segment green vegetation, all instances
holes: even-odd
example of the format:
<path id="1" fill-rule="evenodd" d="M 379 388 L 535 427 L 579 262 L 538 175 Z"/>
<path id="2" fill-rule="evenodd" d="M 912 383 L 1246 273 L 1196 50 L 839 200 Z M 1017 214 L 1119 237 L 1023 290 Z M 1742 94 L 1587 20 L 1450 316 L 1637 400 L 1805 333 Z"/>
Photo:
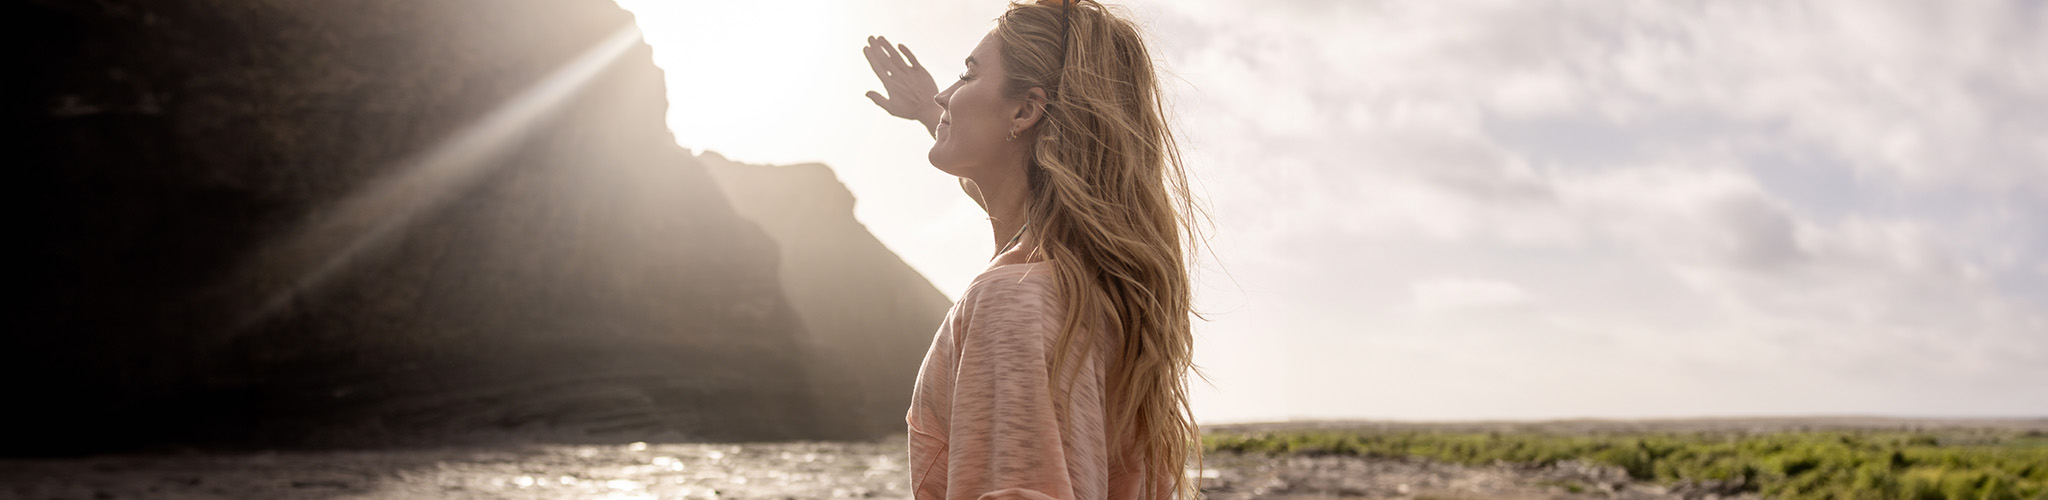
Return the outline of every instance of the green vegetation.
<path id="1" fill-rule="evenodd" d="M 1573 459 L 1617 466 L 1635 479 L 1665 483 L 1714 481 L 1779 499 L 1926 499 L 2015 500 L 2048 499 L 2048 439 L 2039 432 L 1954 429 L 1946 431 L 1794 431 L 1763 433 L 1717 432 L 1568 433 L 1532 432 L 1468 432 L 1417 430 L 1383 431 L 1285 431 L 1242 434 L 1223 432 L 1203 436 L 1210 452 L 1281 454 L 1328 454 L 1422 458 L 1476 465 L 1504 462 L 1540 466 Z"/>

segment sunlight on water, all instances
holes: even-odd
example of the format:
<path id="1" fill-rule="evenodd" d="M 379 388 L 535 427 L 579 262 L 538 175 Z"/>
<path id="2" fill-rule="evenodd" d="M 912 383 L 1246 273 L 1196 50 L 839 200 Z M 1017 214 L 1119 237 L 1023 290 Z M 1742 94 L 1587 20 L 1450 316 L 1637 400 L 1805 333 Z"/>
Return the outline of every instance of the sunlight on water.
<path id="1" fill-rule="evenodd" d="M 473 499 L 670 499 L 725 500 L 748 498 L 908 498 L 908 473 L 900 465 L 905 445 L 895 439 L 869 443 L 635 444 L 602 446 L 534 446 L 504 449 L 253 454 L 145 457 L 102 457 L 84 460 L 4 464 L 0 467 L 25 466 L 18 477 L 33 478 L 9 491 L 33 498 L 322 498 L 373 499 L 430 498 Z"/>
<path id="2" fill-rule="evenodd" d="M 813 498 L 897 498 L 904 497 L 907 474 L 895 456 L 903 452 L 898 447 L 881 444 L 783 443 L 733 445 L 636 443 L 611 447 L 595 446 L 543 448 L 542 456 L 570 456 L 570 463 L 555 465 L 568 470 L 556 472 L 555 481 L 533 481 L 529 475 L 513 475 L 509 481 L 477 482 L 471 472 L 445 471 L 438 484 L 505 484 L 504 488 L 480 490 L 489 495 L 530 494 L 537 498 L 692 498 L 702 499 L 780 497 Z M 527 466 L 555 463 L 547 458 L 528 461 Z M 419 491 L 405 488 L 393 488 L 391 493 Z M 490 471 L 476 470 L 474 475 L 488 475 Z"/>

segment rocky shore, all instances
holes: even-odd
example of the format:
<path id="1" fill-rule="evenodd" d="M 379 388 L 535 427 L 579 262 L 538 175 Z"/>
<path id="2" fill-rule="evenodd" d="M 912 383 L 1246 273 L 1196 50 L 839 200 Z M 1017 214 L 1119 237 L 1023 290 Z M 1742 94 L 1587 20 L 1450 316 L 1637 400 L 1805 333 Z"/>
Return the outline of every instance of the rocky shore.
<path id="1" fill-rule="evenodd" d="M 1619 499 L 1639 500 L 1760 498 L 1752 494 L 1737 494 L 1714 485 L 1663 486 L 1632 481 L 1622 469 L 1571 460 L 1548 467 L 1532 467 L 1509 464 L 1475 467 L 1415 459 L 1344 456 L 1299 456 L 1267 457 L 1252 455 L 1214 454 L 1208 457 L 1213 473 L 1205 474 L 1204 491 L 1211 500 L 1360 498 L 1371 499 Z"/>

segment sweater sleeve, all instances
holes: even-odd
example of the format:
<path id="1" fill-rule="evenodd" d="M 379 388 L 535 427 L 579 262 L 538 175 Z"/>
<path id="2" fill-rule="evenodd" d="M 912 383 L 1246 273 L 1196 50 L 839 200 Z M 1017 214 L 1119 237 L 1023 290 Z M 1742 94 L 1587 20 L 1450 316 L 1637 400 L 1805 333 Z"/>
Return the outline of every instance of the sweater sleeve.
<path id="1" fill-rule="evenodd" d="M 1050 393 L 1049 356 L 1062 319 L 1058 304 L 1043 284 L 1014 279 L 994 280 L 972 298 L 973 313 L 960 342 L 949 433 L 947 500 L 1029 499 L 1034 500 L 1095 500 L 1104 498 L 1108 487 L 1099 362 L 1077 356 L 1086 336 L 1077 339 L 1066 372 L 1080 368 L 1073 380 L 1069 401 L 1055 401 Z M 1061 426 L 1071 420 L 1071 431 Z"/>

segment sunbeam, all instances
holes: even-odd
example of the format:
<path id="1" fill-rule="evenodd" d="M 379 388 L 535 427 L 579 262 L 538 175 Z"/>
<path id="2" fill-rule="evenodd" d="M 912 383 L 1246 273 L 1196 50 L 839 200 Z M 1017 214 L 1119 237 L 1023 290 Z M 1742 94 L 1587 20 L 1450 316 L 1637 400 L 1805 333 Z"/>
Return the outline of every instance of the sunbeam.
<path id="1" fill-rule="evenodd" d="M 227 292 L 238 298 L 262 297 L 231 326 L 236 331 L 261 323 L 292 302 L 294 298 L 317 287 L 330 276 L 349 265 L 351 260 L 466 190 L 500 163 L 487 162 L 584 86 L 641 39 L 640 29 L 629 24 L 484 116 L 428 149 L 402 161 L 402 166 L 333 206 L 307 227 L 260 248 L 252 262 L 235 275 Z"/>

